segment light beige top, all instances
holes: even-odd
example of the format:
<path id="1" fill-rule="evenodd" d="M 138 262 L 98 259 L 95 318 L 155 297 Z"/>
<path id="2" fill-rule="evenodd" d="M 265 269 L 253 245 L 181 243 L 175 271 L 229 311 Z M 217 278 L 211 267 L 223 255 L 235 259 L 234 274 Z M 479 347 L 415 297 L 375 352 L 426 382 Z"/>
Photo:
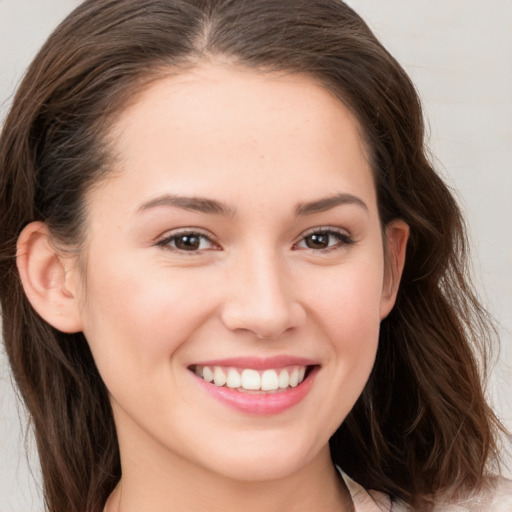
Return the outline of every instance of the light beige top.
<path id="1" fill-rule="evenodd" d="M 469 496 L 468 498 L 461 501 L 449 503 L 440 503 L 435 507 L 435 512 L 512 512 L 512 481 L 502 478 L 495 477 L 490 483 L 488 488 L 483 492 Z M 356 512 L 413 512 L 407 505 L 397 502 L 392 503 L 388 496 L 380 492 L 370 490 L 368 491 L 348 477 L 346 474 L 342 473 L 343 478 L 351 495 Z"/>

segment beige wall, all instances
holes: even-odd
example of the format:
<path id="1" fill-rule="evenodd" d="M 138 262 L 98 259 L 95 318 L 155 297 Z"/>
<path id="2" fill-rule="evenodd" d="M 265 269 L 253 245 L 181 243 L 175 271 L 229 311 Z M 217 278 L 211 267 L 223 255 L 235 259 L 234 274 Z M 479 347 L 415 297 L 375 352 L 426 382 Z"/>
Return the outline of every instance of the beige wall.
<path id="1" fill-rule="evenodd" d="M 492 393 L 501 417 L 512 427 L 512 274 L 512 2 L 508 0 L 491 0 L 487 2 L 472 0 L 353 0 L 349 3 L 363 15 L 390 50 L 407 69 L 416 83 L 424 101 L 431 132 L 430 141 L 444 174 L 455 189 L 467 214 L 475 248 L 477 279 L 489 307 L 501 322 L 502 346 L 499 364 L 493 375 Z M 63 16 L 77 4 L 77 0 L 0 0 L 0 119 L 4 114 L 13 90 L 23 70 L 48 33 Z M 23 453 L 23 439 L 20 433 L 18 413 L 5 360 L 0 354 L 0 512 L 26 512 L 43 510 L 40 495 L 29 474 Z"/>

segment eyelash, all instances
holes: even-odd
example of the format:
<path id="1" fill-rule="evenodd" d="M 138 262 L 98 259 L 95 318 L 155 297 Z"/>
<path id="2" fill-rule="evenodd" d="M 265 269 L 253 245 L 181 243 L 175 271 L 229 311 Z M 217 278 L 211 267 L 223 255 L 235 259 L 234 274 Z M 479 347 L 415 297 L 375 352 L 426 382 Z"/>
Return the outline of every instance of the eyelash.
<path id="1" fill-rule="evenodd" d="M 216 250 L 218 249 L 207 248 L 203 248 L 199 247 L 198 249 L 190 250 L 181 249 L 175 246 L 170 245 L 174 242 L 175 244 L 177 240 L 182 239 L 186 237 L 192 238 L 196 238 L 200 240 L 200 244 L 205 240 L 212 246 L 216 246 L 216 245 L 211 236 L 208 235 L 199 231 L 191 230 L 187 230 L 175 233 L 174 233 L 157 242 L 157 246 L 161 247 L 166 250 L 172 251 L 176 251 L 184 253 L 197 254 L 204 250 Z"/>
<path id="2" fill-rule="evenodd" d="M 220 248 L 214 241 L 211 236 L 199 231 L 189 230 L 171 234 L 156 243 L 156 245 L 166 250 L 184 253 L 188 253 L 192 255 L 197 254 L 205 250 L 219 250 Z M 299 244 L 306 243 L 307 238 L 315 236 L 319 237 L 324 236 L 337 238 L 337 242 L 324 248 L 320 248 L 304 247 L 304 249 L 323 254 L 339 249 L 346 246 L 354 244 L 354 240 L 345 232 L 337 228 L 331 227 L 326 228 L 316 228 L 304 234 L 298 242 L 293 245 L 293 250 L 300 250 Z M 171 245 L 180 239 L 187 239 L 185 237 L 199 239 L 199 248 L 188 250 Z M 207 248 L 201 248 L 202 241 L 206 241 L 211 246 Z"/>
<path id="3" fill-rule="evenodd" d="M 332 227 L 328 227 L 324 228 L 316 228 L 304 234 L 298 243 L 294 244 L 294 249 L 301 243 L 305 242 L 308 237 L 317 236 L 327 236 L 336 238 L 337 242 L 324 248 L 319 248 L 315 249 L 306 247 L 307 249 L 324 254 L 354 244 L 354 241 L 351 236 L 344 231 L 340 229 Z"/>

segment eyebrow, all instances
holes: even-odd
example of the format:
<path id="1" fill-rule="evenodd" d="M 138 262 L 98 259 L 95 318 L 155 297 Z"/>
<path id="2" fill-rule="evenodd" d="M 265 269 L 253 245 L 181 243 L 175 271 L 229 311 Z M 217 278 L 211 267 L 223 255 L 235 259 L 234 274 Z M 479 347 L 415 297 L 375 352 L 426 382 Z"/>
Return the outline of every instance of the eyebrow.
<path id="1" fill-rule="evenodd" d="M 234 216 L 235 212 L 232 208 L 218 201 L 211 199 L 199 197 L 188 197 L 169 194 L 165 194 L 142 204 L 137 211 L 142 212 L 156 207 L 163 206 L 175 207 L 186 210 L 202 213 L 226 216 Z"/>
<path id="2" fill-rule="evenodd" d="M 369 211 L 368 207 L 364 201 L 358 197 L 354 195 L 346 193 L 342 193 L 310 202 L 300 203 L 296 206 L 295 211 L 296 216 L 305 216 L 324 212 L 341 205 L 354 205 L 362 207 L 364 210 Z"/>
<path id="3" fill-rule="evenodd" d="M 232 217 L 236 215 L 236 210 L 219 201 L 213 199 L 191 196 L 193 197 L 165 194 L 156 198 L 150 200 L 142 204 L 136 211 L 143 212 L 153 208 L 163 206 L 174 207 L 190 211 L 209 214 Z M 362 207 L 364 210 L 369 211 L 368 206 L 359 197 L 346 193 L 342 193 L 308 202 L 298 203 L 295 208 L 295 216 L 306 216 L 327 211 L 341 205 L 354 205 Z"/>

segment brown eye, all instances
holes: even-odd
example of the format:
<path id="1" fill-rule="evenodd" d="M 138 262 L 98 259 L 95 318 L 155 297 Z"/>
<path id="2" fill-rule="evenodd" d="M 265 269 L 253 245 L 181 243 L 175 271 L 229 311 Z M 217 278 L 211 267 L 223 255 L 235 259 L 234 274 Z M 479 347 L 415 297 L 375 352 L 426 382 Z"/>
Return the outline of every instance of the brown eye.
<path id="1" fill-rule="evenodd" d="M 177 249 L 188 251 L 194 251 L 199 249 L 201 244 L 201 240 L 199 236 L 193 235 L 182 235 L 175 238 L 174 244 Z"/>
<path id="2" fill-rule="evenodd" d="M 325 251 L 334 250 L 352 244 L 353 242 L 349 235 L 343 232 L 332 229 L 323 229 L 313 232 L 311 232 L 302 238 L 298 244 L 296 244 L 295 249 L 306 249 L 320 251 Z"/>
<path id="3" fill-rule="evenodd" d="M 171 250 L 187 252 L 195 252 L 214 248 L 214 244 L 207 236 L 200 233 L 190 232 L 174 234 L 160 241 L 157 245 Z"/>
<path id="4" fill-rule="evenodd" d="M 323 249 L 329 247 L 331 236 L 326 233 L 315 233 L 304 238 L 306 247 L 313 249 Z"/>

